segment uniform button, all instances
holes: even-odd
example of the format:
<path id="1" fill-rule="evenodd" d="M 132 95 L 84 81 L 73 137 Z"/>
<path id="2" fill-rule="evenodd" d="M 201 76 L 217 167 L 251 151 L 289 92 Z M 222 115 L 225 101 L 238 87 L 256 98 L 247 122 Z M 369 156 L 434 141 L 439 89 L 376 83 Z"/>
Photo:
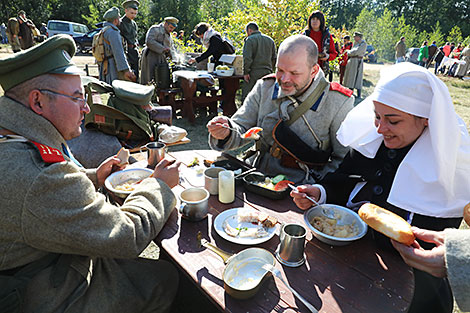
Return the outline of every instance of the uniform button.
<path id="1" fill-rule="evenodd" d="M 376 171 L 375 176 L 377 177 L 381 177 L 382 175 L 382 169 L 381 171 L 380 169 Z"/>
<path id="2" fill-rule="evenodd" d="M 392 165 L 389 163 L 385 163 L 384 166 L 384 170 L 388 172 L 390 172 L 392 169 Z"/>
<path id="3" fill-rule="evenodd" d="M 397 155 L 397 154 L 396 150 L 392 149 L 387 152 L 387 156 L 391 159 L 394 159 Z"/>
<path id="4" fill-rule="evenodd" d="M 383 187 L 379 185 L 377 185 L 373 187 L 373 191 L 375 195 L 381 195 L 383 192 Z"/>

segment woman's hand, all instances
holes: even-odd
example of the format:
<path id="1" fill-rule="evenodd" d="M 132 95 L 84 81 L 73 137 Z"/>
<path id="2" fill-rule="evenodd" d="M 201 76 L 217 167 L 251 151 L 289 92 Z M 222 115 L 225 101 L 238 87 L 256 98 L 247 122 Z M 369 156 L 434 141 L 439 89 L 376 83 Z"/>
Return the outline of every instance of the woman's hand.
<path id="1" fill-rule="evenodd" d="M 291 197 L 292 197 L 294 202 L 300 209 L 305 210 L 309 209 L 313 204 L 311 201 L 306 198 L 306 196 L 311 196 L 314 200 L 318 201 L 321 195 L 320 189 L 311 185 L 300 185 L 302 186 L 297 186 L 297 191 L 293 190 L 290 193 Z"/>
<path id="2" fill-rule="evenodd" d="M 329 54 L 325 53 L 325 56 L 321 58 L 318 59 L 322 61 L 327 61 L 329 57 Z"/>
<path id="3" fill-rule="evenodd" d="M 115 156 L 112 156 L 107 159 L 101 163 L 97 169 L 97 174 L 98 186 L 103 186 L 106 179 L 111 173 L 124 169 L 127 165 L 119 166 L 121 160 Z"/>
<path id="4" fill-rule="evenodd" d="M 188 64 L 192 64 L 196 62 L 196 59 L 194 58 L 190 58 L 187 62 Z"/>
<path id="5" fill-rule="evenodd" d="M 447 275 L 445 263 L 445 244 L 444 246 L 445 236 L 444 232 L 438 232 L 421 229 L 416 227 L 412 227 L 412 231 L 417 238 L 426 242 L 434 243 L 436 246 L 430 250 L 424 250 L 416 240 L 411 246 L 406 246 L 391 239 L 392 244 L 408 265 L 420 270 L 424 271 L 436 277 L 446 277 Z"/>

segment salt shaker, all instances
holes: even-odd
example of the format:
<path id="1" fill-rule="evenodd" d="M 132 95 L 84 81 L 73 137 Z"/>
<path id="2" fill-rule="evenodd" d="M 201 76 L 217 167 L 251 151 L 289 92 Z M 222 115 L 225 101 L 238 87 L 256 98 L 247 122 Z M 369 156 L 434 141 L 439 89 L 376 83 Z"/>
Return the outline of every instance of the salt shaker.
<path id="1" fill-rule="evenodd" d="M 235 172 L 231 171 L 226 170 L 228 171 L 223 171 L 219 172 L 219 193 L 218 198 L 221 203 L 225 203 L 225 204 L 233 202 L 235 199 L 235 192 L 234 173 Z"/>

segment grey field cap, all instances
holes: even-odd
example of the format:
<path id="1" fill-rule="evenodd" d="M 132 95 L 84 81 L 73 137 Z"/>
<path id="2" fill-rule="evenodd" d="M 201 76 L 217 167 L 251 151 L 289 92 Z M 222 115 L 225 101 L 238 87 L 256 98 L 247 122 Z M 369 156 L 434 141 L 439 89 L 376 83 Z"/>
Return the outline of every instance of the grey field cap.
<path id="1" fill-rule="evenodd" d="M 148 86 L 128 81 L 120 80 L 113 80 L 112 84 L 116 97 L 133 104 L 143 106 L 149 104 L 153 95 L 155 87 L 152 85 Z"/>

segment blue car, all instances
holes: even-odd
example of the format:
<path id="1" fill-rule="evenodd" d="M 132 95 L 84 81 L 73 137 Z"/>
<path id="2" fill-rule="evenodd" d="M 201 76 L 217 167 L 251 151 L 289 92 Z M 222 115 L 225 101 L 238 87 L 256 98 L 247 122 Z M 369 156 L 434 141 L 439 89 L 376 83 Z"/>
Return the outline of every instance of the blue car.
<path id="1" fill-rule="evenodd" d="M 92 30 L 81 36 L 75 37 L 73 37 L 74 40 L 77 47 L 77 52 L 80 52 L 84 54 L 87 53 L 91 52 L 93 37 L 96 34 L 101 30 L 101 28 L 97 28 Z"/>

